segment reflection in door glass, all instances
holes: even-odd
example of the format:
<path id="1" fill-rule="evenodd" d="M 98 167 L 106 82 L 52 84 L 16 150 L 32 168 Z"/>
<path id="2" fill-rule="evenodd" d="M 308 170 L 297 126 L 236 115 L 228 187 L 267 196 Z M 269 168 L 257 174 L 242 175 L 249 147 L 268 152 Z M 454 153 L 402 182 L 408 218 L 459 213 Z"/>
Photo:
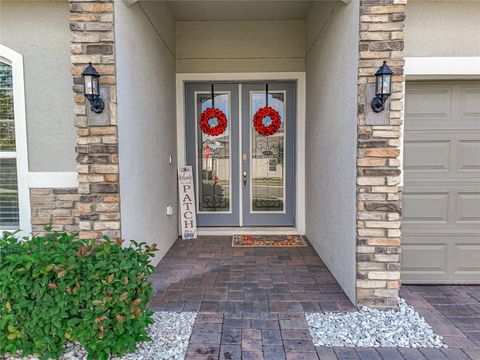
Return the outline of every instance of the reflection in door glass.
<path id="1" fill-rule="evenodd" d="M 268 105 L 274 108 L 280 114 L 281 120 L 281 126 L 275 134 L 268 136 L 264 136 L 258 133 L 253 126 L 253 117 L 259 108 L 266 106 L 266 96 L 265 92 L 251 92 L 251 112 L 250 116 L 251 128 L 251 179 L 250 203 L 252 212 L 283 212 L 285 195 L 284 189 L 285 185 L 284 166 L 285 110 L 285 93 L 271 91 L 269 94 Z M 264 125 L 268 126 L 272 120 L 267 116 L 263 121 Z"/>
<path id="2" fill-rule="evenodd" d="M 198 173 L 197 185 L 198 196 L 199 202 L 198 207 L 200 212 L 230 212 L 231 184 L 230 143 L 230 109 L 229 94 L 225 93 L 221 94 L 215 93 L 215 107 L 223 111 L 227 118 L 228 123 L 225 132 L 217 136 L 211 136 L 202 132 L 199 125 L 199 120 L 202 113 L 205 109 L 212 107 L 211 95 L 206 93 L 196 93 L 197 131 L 197 175 Z M 217 125 L 217 120 L 214 118 L 209 121 L 210 126 L 213 127 Z"/>

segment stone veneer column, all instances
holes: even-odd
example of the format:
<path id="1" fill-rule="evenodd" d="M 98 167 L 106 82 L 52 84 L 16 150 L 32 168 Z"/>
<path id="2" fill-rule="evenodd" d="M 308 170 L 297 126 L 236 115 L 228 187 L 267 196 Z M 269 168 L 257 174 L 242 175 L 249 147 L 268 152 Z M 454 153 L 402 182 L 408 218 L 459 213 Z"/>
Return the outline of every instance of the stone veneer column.
<path id="1" fill-rule="evenodd" d="M 401 200 L 400 174 L 401 170 L 400 155 L 401 129 L 403 118 L 404 77 L 403 73 L 404 59 L 403 54 L 404 40 L 404 15 L 406 0 L 361 0 L 360 9 L 360 33 L 358 83 L 357 198 L 357 304 L 378 307 L 396 307 L 400 284 L 400 234 Z M 370 107 L 375 85 L 375 74 L 384 59 L 394 72 L 392 93 L 384 111 L 378 114 L 373 113 Z"/>
<path id="2" fill-rule="evenodd" d="M 73 81 L 75 125 L 77 129 L 77 167 L 80 198 L 76 205 L 81 238 L 99 238 L 105 234 L 113 238 L 121 236 L 120 215 L 118 140 L 116 117 L 116 91 L 113 0 L 99 0 L 91 1 L 69 0 L 70 9 L 71 55 Z M 105 102 L 105 111 L 101 114 L 96 114 L 90 111 L 90 105 L 83 95 L 83 81 L 81 75 L 88 63 L 92 63 L 101 75 L 100 81 L 101 85 L 102 97 Z"/>

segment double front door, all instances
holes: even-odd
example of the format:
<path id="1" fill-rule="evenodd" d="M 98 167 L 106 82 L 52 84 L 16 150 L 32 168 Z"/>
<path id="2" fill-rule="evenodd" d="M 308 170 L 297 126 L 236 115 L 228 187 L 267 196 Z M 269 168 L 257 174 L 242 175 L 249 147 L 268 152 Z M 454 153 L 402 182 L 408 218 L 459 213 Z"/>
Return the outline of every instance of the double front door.
<path id="1" fill-rule="evenodd" d="M 186 83 L 187 165 L 193 166 L 198 225 L 208 227 L 237 226 L 295 226 L 295 155 L 296 111 L 295 82 L 241 83 L 195 83 Z M 205 114 L 202 122 L 202 113 L 207 109 L 213 107 L 222 111 L 227 123 L 212 116 L 207 122 Z M 261 115 L 254 123 L 254 117 L 258 110 L 268 106 L 275 110 L 261 120 Z"/>

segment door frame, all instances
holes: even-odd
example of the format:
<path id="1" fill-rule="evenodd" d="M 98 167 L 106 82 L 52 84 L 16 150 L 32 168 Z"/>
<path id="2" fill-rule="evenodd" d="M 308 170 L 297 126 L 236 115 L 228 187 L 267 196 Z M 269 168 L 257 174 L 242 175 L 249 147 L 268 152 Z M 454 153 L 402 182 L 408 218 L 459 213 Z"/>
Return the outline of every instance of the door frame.
<path id="1" fill-rule="evenodd" d="M 295 146 L 297 151 L 295 152 L 296 172 L 295 180 L 296 186 L 296 202 L 295 227 L 232 227 L 218 227 L 212 228 L 202 227 L 198 229 L 199 235 L 226 235 L 247 233 L 250 234 L 305 234 L 305 177 L 305 105 L 306 91 L 305 72 L 263 72 L 261 73 L 176 73 L 176 109 L 177 115 L 176 119 L 177 131 L 177 158 L 178 166 L 182 166 L 186 165 L 186 133 L 185 100 L 185 83 L 189 82 L 230 81 L 238 82 L 245 81 L 296 81 L 296 118 L 297 126 Z M 241 88 L 239 95 L 241 101 Z"/>

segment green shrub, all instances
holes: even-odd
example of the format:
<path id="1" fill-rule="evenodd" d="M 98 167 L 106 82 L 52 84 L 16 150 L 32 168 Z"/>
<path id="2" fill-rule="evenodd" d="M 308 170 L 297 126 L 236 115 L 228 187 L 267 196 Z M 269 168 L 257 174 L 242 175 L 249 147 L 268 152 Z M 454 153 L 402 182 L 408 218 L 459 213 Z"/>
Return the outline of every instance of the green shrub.
<path id="1" fill-rule="evenodd" d="M 0 354 L 20 352 L 24 356 L 35 353 L 43 358 L 56 358 L 62 353 L 66 341 L 81 343 L 88 350 L 89 358 L 107 359 L 110 354 L 122 354 L 135 350 L 136 342 L 148 340 L 146 329 L 151 322 L 151 312 L 146 309 L 152 290 L 148 277 L 155 268 L 148 263 L 156 247 L 132 242 L 131 247 L 122 247 L 121 241 L 113 241 L 106 237 L 102 240 L 79 240 L 76 234 L 53 232 L 47 236 L 34 236 L 30 239 L 18 239 L 13 233 L 4 233 L 0 241 Z"/>

